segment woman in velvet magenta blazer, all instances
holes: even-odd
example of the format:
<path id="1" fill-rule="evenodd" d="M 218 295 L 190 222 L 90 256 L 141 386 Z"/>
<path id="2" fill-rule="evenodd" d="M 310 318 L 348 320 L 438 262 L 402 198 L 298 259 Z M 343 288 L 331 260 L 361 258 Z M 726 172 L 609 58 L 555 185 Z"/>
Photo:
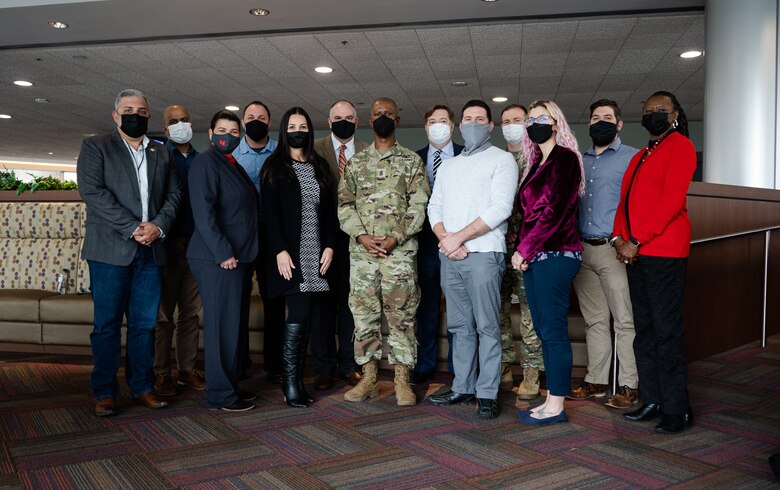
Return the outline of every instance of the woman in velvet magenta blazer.
<path id="1" fill-rule="evenodd" d="M 311 321 L 319 317 L 317 313 L 325 292 L 330 290 L 327 275 L 333 256 L 338 227 L 335 203 L 333 175 L 326 161 L 317 155 L 313 148 L 313 129 L 310 117 L 303 108 L 293 107 L 282 116 L 277 148 L 263 165 L 261 179 L 262 217 L 265 225 L 264 244 L 268 290 L 268 297 L 285 296 L 288 309 L 283 338 L 283 379 L 282 388 L 286 402 L 290 407 L 303 408 L 313 403 L 305 389 L 302 376 L 310 328 L 320 328 Z"/>
<path id="2" fill-rule="evenodd" d="M 525 288 L 534 326 L 541 341 L 548 386 L 548 395 L 544 404 L 519 414 L 521 423 L 528 425 L 546 425 L 568 421 L 564 409 L 564 399 L 570 392 L 572 353 L 568 333 L 568 313 L 572 282 L 580 267 L 582 247 L 576 225 L 579 195 L 584 189 L 583 167 L 576 140 L 560 109 L 554 102 L 541 100 L 531 103 L 526 124 L 527 137 L 523 141 L 523 153 L 529 164 L 523 177 L 518 197 L 523 214 L 517 249 L 512 258 L 515 269 L 524 271 Z"/>
<path id="3" fill-rule="evenodd" d="M 687 364 L 685 354 L 683 319 L 683 298 L 692 227 L 686 210 L 686 194 L 696 166 L 695 147 L 688 138 L 687 119 L 675 95 L 662 91 L 654 93 L 644 104 L 642 124 L 650 134 L 650 143 L 632 159 L 623 178 L 620 202 L 617 209 L 613 234 L 618 260 L 628 264 L 627 273 L 636 333 L 634 346 L 643 405 L 636 411 L 625 414 L 626 419 L 637 421 L 649 421 L 661 416 L 661 421 L 654 429 L 660 433 L 677 433 L 692 425 L 693 416 L 689 403 L 687 387 Z"/>

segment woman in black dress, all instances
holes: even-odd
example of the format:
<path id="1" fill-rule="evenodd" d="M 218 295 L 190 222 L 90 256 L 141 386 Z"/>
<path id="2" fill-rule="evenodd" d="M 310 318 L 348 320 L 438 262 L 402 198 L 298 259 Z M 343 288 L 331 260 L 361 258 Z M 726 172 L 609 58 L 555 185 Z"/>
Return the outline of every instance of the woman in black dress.
<path id="1" fill-rule="evenodd" d="M 308 407 L 313 401 L 306 392 L 302 379 L 311 321 L 319 307 L 324 292 L 330 291 L 326 275 L 331 264 L 338 226 L 335 205 L 333 176 L 326 162 L 313 151 L 313 130 L 310 117 L 303 108 L 295 107 L 286 112 L 281 119 L 278 146 L 263 166 L 261 176 L 262 217 L 266 232 L 263 236 L 269 297 L 286 296 L 288 314 L 283 336 L 283 391 L 286 403 L 292 407 Z"/>

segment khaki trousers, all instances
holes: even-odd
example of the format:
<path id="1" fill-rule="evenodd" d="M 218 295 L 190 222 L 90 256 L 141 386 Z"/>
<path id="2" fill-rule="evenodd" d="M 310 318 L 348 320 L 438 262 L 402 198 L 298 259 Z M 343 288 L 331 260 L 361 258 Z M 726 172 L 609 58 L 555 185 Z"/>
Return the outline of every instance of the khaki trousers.
<path id="1" fill-rule="evenodd" d="M 583 242 L 584 251 L 581 267 L 573 282 L 573 286 L 586 324 L 586 340 L 588 356 L 588 372 L 584 381 L 595 384 L 609 384 L 612 355 L 612 338 L 610 324 L 610 315 L 614 321 L 618 362 L 618 386 L 627 386 L 633 389 L 638 387 L 638 377 L 633 345 L 635 334 L 632 307 L 625 265 L 616 260 L 615 250 L 607 244 L 595 246 Z"/>

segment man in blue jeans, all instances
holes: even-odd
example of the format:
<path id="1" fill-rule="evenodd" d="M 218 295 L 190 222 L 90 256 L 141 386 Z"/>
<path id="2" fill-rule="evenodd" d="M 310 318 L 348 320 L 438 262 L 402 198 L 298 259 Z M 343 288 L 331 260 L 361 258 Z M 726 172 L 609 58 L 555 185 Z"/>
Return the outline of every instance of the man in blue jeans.
<path id="1" fill-rule="evenodd" d="M 165 264 L 165 250 L 162 244 L 166 230 L 170 232 L 181 200 L 181 187 L 170 152 L 165 146 L 146 137 L 150 113 L 147 99 L 139 90 L 125 89 L 116 97 L 113 118 L 118 128 L 112 133 L 85 138 L 78 158 L 77 175 L 79 190 L 87 209 L 86 234 L 81 256 L 88 261 L 94 310 L 94 326 L 90 336 L 94 366 L 91 381 L 92 390 L 97 401 L 95 412 L 99 417 L 116 414 L 116 403 L 119 393 L 117 374 L 121 360 L 121 331 L 123 316 L 127 316 L 125 376 L 134 401 L 154 410 L 168 405 L 153 392 L 154 327 L 160 302 L 161 286 L 161 266 Z"/>

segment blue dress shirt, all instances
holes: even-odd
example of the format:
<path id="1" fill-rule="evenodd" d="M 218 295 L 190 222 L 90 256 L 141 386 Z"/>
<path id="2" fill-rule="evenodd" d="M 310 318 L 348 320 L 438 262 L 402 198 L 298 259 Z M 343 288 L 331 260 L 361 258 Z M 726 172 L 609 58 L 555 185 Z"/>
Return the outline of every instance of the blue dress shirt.
<path id="1" fill-rule="evenodd" d="M 262 167 L 266 160 L 277 147 L 277 142 L 269 138 L 267 144 L 258 152 L 251 148 L 246 141 L 246 137 L 242 137 L 240 144 L 232 154 L 235 159 L 244 169 L 254 184 L 259 194 L 260 191 L 260 175 Z"/>
<path id="2" fill-rule="evenodd" d="M 622 144 L 620 138 L 616 138 L 600 155 L 596 155 L 593 146 L 583 154 L 583 161 L 586 187 L 584 196 L 580 198 L 579 213 L 579 233 L 582 238 L 609 238 L 612 234 L 615 214 L 619 203 L 622 179 L 632 157 L 639 151 L 635 148 Z"/>

